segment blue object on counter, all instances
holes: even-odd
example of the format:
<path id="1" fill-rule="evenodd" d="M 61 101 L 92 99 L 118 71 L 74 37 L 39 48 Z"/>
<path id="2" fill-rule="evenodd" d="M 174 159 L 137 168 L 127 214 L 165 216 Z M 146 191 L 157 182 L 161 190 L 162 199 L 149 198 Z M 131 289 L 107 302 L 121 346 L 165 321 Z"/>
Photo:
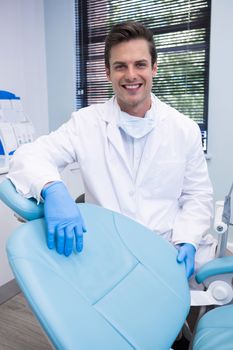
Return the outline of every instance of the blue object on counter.
<path id="1" fill-rule="evenodd" d="M 1 140 L 0 138 L 0 156 L 3 155 L 5 155 L 5 151 Z"/>
<path id="2" fill-rule="evenodd" d="M 2 90 L 0 90 L 0 100 L 20 100 L 20 97 L 18 97 L 14 94 L 10 92 Z"/>

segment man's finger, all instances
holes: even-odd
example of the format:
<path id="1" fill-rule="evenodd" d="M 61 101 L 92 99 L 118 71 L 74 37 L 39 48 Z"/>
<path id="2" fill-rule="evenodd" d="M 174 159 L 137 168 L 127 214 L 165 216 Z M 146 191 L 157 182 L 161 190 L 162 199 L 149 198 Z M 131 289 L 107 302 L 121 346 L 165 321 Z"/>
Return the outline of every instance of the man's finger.
<path id="1" fill-rule="evenodd" d="M 74 232 L 73 225 L 71 225 L 65 228 L 65 240 L 64 244 L 65 244 L 64 250 L 64 254 L 65 256 L 69 256 L 72 252 L 73 248 L 74 236 Z"/>
<path id="2" fill-rule="evenodd" d="M 53 225 L 48 225 L 47 230 L 47 245 L 49 249 L 53 249 L 55 246 L 55 229 Z"/>
<path id="3" fill-rule="evenodd" d="M 185 267 L 186 269 L 186 274 L 187 278 L 191 278 L 189 277 L 193 274 L 194 270 L 194 261 L 191 260 L 193 259 L 186 259 Z"/>
<path id="4" fill-rule="evenodd" d="M 57 251 L 59 254 L 63 254 L 64 252 L 65 236 L 64 228 L 59 228 L 58 226 L 56 234 L 57 241 L 56 243 Z"/>
<path id="5" fill-rule="evenodd" d="M 177 262 L 180 263 L 184 261 L 186 257 L 186 252 L 181 248 L 183 247 L 180 247 L 177 257 Z"/>
<path id="6" fill-rule="evenodd" d="M 83 249 L 83 230 L 81 225 L 77 226 L 75 226 L 74 231 L 75 231 L 76 243 L 76 248 L 77 252 L 81 252 Z"/>

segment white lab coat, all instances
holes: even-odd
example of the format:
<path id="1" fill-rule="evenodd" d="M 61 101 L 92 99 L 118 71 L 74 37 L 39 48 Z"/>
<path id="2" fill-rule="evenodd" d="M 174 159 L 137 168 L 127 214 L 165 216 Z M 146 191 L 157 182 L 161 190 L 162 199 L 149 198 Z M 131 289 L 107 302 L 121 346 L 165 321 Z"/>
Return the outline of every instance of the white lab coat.
<path id="1" fill-rule="evenodd" d="M 164 103 L 152 94 L 154 114 L 156 119 L 155 128 L 148 134 L 137 175 L 134 181 L 121 135 L 117 122 L 120 110 L 115 97 L 103 104 L 92 105 L 72 114 L 72 118 L 57 130 L 49 135 L 40 137 L 32 144 L 24 145 L 17 150 L 11 162 L 9 176 L 15 185 L 18 191 L 27 197 L 33 196 L 39 200 L 42 187 L 47 182 L 60 179 L 59 171 L 63 169 L 67 164 L 77 161 L 79 163 L 85 188 L 85 197 L 87 202 L 94 203 L 124 214 L 142 223 L 153 230 L 164 236 L 175 244 L 186 242 L 192 243 L 198 248 L 202 245 L 208 248 L 203 255 L 205 261 L 213 257 L 215 246 L 211 235 L 206 235 L 209 229 L 212 212 L 212 188 L 208 175 L 207 167 L 201 144 L 201 137 L 199 128 L 195 122 Z"/>

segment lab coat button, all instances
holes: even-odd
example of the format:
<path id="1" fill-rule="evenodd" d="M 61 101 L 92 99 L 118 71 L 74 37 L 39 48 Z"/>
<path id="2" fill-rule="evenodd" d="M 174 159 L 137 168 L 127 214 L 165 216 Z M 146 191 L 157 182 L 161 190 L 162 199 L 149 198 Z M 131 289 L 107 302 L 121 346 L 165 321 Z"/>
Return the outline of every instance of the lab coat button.
<path id="1" fill-rule="evenodd" d="M 130 196 L 132 196 L 136 193 L 135 192 L 134 190 L 130 190 L 129 193 Z"/>

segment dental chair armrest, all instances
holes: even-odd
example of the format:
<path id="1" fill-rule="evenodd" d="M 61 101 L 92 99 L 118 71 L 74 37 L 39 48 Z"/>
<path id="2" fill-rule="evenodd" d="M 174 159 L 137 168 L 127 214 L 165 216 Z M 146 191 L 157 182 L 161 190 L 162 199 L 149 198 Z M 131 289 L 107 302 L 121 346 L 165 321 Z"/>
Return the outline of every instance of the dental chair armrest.
<path id="1" fill-rule="evenodd" d="M 209 277 L 221 274 L 233 273 L 233 256 L 223 256 L 225 257 L 218 258 L 211 261 L 204 265 L 197 273 L 195 277 L 196 280 L 199 284 L 206 280 Z"/>
<path id="2" fill-rule="evenodd" d="M 0 183 L 0 199 L 18 215 L 22 218 L 28 221 L 34 220 L 40 218 L 44 216 L 44 207 L 42 203 L 41 202 L 38 206 L 35 199 L 33 198 L 28 198 L 30 199 L 25 198 L 20 194 L 17 192 L 12 182 L 8 179 Z"/>

